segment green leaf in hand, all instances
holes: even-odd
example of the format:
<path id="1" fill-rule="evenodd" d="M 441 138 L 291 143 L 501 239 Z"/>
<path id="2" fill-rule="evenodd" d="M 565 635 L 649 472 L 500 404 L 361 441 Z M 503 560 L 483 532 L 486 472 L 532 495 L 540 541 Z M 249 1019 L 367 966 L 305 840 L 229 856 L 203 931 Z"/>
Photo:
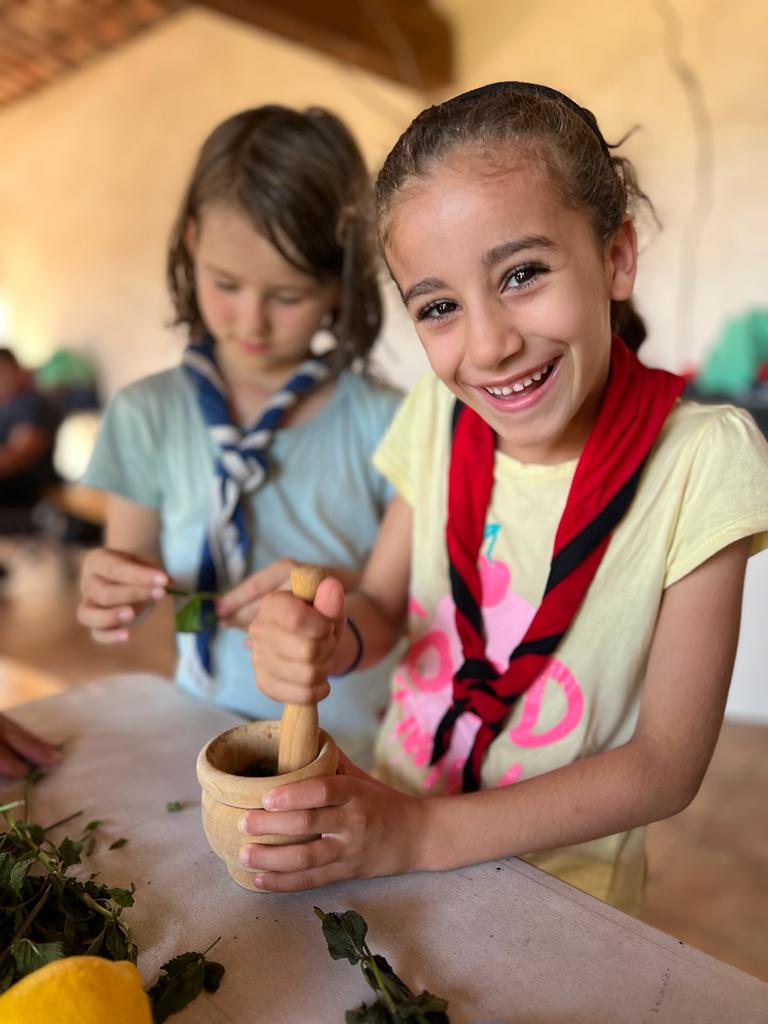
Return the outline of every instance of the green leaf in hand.
<path id="1" fill-rule="evenodd" d="M 167 591 L 170 595 L 185 599 L 177 608 L 175 613 L 176 627 L 176 632 L 183 633 L 193 633 L 200 632 L 210 624 L 215 624 L 216 620 L 215 615 L 208 614 L 206 618 L 203 617 L 203 607 L 206 602 L 212 602 L 218 597 L 217 593 L 205 591 L 187 591 L 169 587 Z"/>
<path id="2" fill-rule="evenodd" d="M 202 630 L 201 612 L 202 608 L 202 601 L 199 596 L 194 595 L 178 607 L 175 614 L 176 626 L 176 631 L 180 633 L 196 633 Z"/>

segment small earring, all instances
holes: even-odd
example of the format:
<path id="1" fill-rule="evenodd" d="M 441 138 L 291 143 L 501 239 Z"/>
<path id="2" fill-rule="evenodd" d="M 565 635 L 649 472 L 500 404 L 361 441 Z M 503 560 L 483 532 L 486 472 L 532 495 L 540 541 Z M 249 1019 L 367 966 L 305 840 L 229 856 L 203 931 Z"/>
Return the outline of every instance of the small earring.
<path id="1" fill-rule="evenodd" d="M 333 333 L 332 328 L 336 321 L 336 314 L 332 311 L 325 315 L 321 321 L 319 327 L 312 340 L 311 347 L 311 351 L 316 355 L 321 355 L 337 347 L 338 341 L 336 337 Z"/>

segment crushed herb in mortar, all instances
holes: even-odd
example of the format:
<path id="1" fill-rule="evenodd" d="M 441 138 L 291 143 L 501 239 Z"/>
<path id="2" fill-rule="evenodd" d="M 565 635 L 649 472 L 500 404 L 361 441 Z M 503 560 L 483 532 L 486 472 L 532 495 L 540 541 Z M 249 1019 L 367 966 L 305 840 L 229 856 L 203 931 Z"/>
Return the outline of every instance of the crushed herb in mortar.
<path id="1" fill-rule="evenodd" d="M 417 996 L 394 972 L 383 956 L 372 953 L 366 941 L 368 924 L 359 913 L 350 910 L 342 913 L 326 913 L 316 906 L 314 912 L 320 919 L 329 954 L 334 959 L 346 959 L 354 965 L 359 963 L 365 980 L 378 997 L 374 1002 L 346 1012 L 344 1024 L 450 1024 L 446 1011 L 448 1002 L 424 990 Z"/>
<path id="2" fill-rule="evenodd" d="M 266 759 L 250 763 L 243 768 L 233 773 L 237 776 L 244 777 L 275 777 L 278 773 L 278 767 L 275 761 Z"/>

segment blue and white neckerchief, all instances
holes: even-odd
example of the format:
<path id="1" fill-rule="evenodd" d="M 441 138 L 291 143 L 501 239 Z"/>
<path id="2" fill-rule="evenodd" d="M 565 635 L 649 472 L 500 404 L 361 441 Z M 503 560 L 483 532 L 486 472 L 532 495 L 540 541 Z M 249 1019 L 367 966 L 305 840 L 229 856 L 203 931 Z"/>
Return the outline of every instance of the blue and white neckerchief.
<path id="1" fill-rule="evenodd" d="M 197 583 L 197 590 L 218 593 L 230 588 L 241 581 L 247 572 L 250 545 L 241 498 L 255 492 L 265 481 L 269 469 L 268 448 L 286 412 L 306 394 L 330 377 L 329 356 L 309 358 L 299 366 L 294 376 L 270 398 L 257 420 L 250 428 L 245 429 L 232 422 L 227 399 L 228 391 L 215 361 L 213 339 L 207 337 L 187 347 L 182 358 L 182 365 L 195 388 L 200 409 L 216 451 L 215 473 L 208 499 L 206 530 Z M 211 655 L 211 646 L 217 628 L 212 601 L 204 601 L 202 607 L 203 630 L 194 636 L 193 664 L 187 664 L 200 687 L 210 692 L 213 685 Z"/>

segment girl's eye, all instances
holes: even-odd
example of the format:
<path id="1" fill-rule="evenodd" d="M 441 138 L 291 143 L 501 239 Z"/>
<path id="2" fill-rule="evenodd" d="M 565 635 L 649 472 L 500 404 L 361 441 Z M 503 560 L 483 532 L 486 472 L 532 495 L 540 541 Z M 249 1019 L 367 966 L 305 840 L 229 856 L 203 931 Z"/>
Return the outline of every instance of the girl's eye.
<path id="1" fill-rule="evenodd" d="M 541 263 L 527 263 L 513 268 L 503 281 L 503 287 L 512 290 L 519 290 L 533 284 L 539 275 L 548 272 L 549 268 Z"/>
<path id="2" fill-rule="evenodd" d="M 215 282 L 215 285 L 218 290 L 225 292 L 235 292 L 239 287 L 236 282 L 219 280 Z"/>
<path id="3" fill-rule="evenodd" d="M 275 296 L 276 301 L 282 305 L 294 305 L 299 303 L 302 297 L 294 294 L 279 294 Z"/>
<path id="4" fill-rule="evenodd" d="M 438 300 L 428 304 L 416 312 L 415 317 L 417 321 L 431 320 L 432 321 L 439 321 L 450 315 L 457 308 L 457 304 L 449 300 Z"/>

